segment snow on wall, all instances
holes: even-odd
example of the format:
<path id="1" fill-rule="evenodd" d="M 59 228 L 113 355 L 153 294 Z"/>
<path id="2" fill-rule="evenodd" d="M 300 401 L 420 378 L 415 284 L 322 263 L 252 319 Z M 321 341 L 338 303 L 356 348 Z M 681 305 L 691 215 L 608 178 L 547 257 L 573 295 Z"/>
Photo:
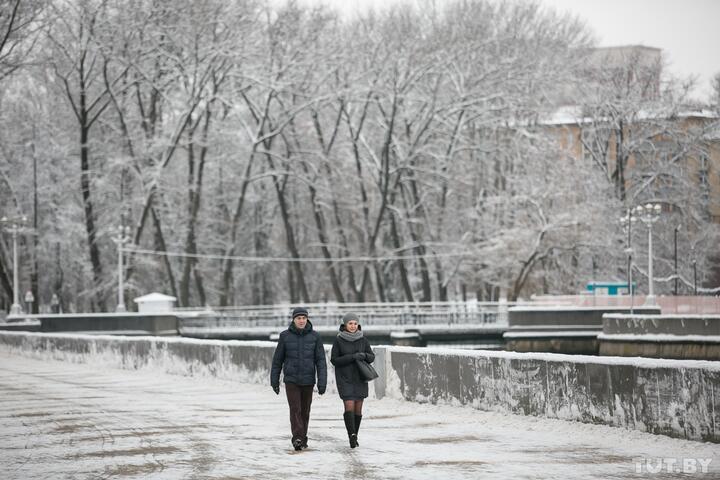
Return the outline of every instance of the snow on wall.
<path id="1" fill-rule="evenodd" d="M 720 336 L 720 315 L 628 315 L 606 314 L 603 318 L 603 333 L 608 334 L 635 334 L 642 335 L 646 334 L 689 335 Z"/>
<path id="2" fill-rule="evenodd" d="M 469 406 L 482 410 L 554 418 L 615 426 L 694 440 L 720 441 L 720 362 L 621 358 L 446 349 L 400 347 L 374 347 L 379 378 L 371 384 L 370 395 L 377 398 L 388 397 L 417 402 Z M 134 337 L 13 332 L 1 332 L 0 348 L 15 354 L 126 369 L 156 369 L 173 374 L 216 377 L 234 381 L 268 385 L 274 342 L 202 340 L 177 337 Z M 328 392 L 336 392 L 333 369 L 328 357 Z"/>
<path id="3" fill-rule="evenodd" d="M 481 410 L 546 417 L 621 427 L 687 439 L 720 442 L 720 362 L 659 360 L 612 357 L 608 358 L 546 354 L 522 354 L 511 352 L 455 352 L 427 349 L 389 348 L 387 353 L 392 372 L 387 374 L 388 391 L 387 395 L 412 401 L 472 406 Z"/>
<path id="4" fill-rule="evenodd" d="M 271 362 L 275 344 L 271 342 L 249 342 L 189 339 L 174 337 L 130 337 L 101 335 L 45 334 L 14 334 L 15 332 L 0 333 L 0 343 L 5 349 L 17 354 L 80 363 L 92 363 L 100 367 L 132 369 L 156 369 L 167 373 L 191 376 L 209 376 L 241 382 L 269 384 Z"/>
<path id="5" fill-rule="evenodd" d="M 0 332 L 0 348 L 15 354 L 41 359 L 45 358 L 76 363 L 91 363 L 99 367 L 156 370 L 178 375 L 214 377 L 241 383 L 270 384 L 270 370 L 276 342 L 266 341 L 207 340 L 176 337 L 97 335 L 85 335 L 57 333 Z M 332 393 L 337 392 L 333 368 L 330 362 L 330 346 L 325 346 L 328 369 L 327 390 Z M 374 396 L 372 385 L 369 393 Z"/>

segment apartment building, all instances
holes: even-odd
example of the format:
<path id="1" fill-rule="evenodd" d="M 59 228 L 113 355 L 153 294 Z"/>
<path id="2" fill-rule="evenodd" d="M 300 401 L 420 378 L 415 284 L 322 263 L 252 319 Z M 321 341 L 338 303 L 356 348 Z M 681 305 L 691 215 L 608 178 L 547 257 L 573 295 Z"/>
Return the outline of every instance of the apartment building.
<path id="1" fill-rule="evenodd" d="M 594 49 L 586 52 L 578 74 L 582 81 L 563 95 L 565 101 L 547 118 L 541 121 L 542 125 L 555 131 L 562 148 L 570 158 L 582 159 L 606 172 L 609 181 L 614 183 L 617 196 L 628 206 L 642 202 L 647 198 L 642 195 L 632 196 L 638 192 L 638 182 L 656 182 L 656 190 L 662 190 L 661 182 L 670 182 L 665 174 L 652 178 L 644 172 L 656 172 L 663 167 L 682 167 L 687 192 L 697 196 L 694 200 L 703 206 L 706 218 L 720 225 L 720 117 L 717 112 L 678 105 L 669 105 L 660 101 L 661 91 L 662 56 L 660 49 L 642 46 L 623 46 Z M 582 99 L 582 105 L 569 103 L 569 99 Z M 662 206 L 671 211 L 674 204 L 670 201 Z M 678 184 L 667 188 L 682 189 L 683 185 Z"/>

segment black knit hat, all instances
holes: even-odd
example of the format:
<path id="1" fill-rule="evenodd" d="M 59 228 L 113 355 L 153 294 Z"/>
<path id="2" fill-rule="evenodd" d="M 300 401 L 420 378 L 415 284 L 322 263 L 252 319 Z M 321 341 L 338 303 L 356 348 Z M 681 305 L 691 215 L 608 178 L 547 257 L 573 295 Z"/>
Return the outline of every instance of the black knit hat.
<path id="1" fill-rule="evenodd" d="M 301 315 L 308 317 L 308 311 L 306 307 L 295 307 L 292 312 L 292 317 L 293 319 L 298 316 Z"/>

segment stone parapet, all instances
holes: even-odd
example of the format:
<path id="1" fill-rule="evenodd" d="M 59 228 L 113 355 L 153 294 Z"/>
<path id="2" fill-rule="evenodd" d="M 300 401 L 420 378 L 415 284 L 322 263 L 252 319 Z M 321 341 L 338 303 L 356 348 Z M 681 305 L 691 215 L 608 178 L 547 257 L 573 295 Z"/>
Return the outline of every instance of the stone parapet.
<path id="1" fill-rule="evenodd" d="M 657 358 L 706 360 L 720 361 L 720 315 L 632 315 L 606 314 L 603 318 L 603 331 L 598 337 L 600 355 L 627 356 L 635 356 Z"/>

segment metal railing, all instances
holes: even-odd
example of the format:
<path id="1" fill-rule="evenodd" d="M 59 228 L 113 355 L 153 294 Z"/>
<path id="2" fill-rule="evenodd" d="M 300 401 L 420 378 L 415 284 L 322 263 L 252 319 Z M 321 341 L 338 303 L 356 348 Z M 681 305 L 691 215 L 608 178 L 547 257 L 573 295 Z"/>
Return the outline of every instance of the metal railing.
<path id="1" fill-rule="evenodd" d="M 316 326 L 338 326 L 344 314 L 350 312 L 357 314 L 361 324 L 370 326 L 427 325 L 507 325 L 507 309 L 517 303 L 499 302 L 471 302 L 422 302 L 408 303 L 404 302 L 382 303 L 337 303 L 303 304 L 308 310 L 311 322 Z M 179 316 L 197 325 L 210 323 L 226 325 L 253 327 L 283 327 L 290 323 L 292 309 L 299 304 L 278 304 L 276 305 L 192 308 L 179 308 L 175 309 Z"/>

